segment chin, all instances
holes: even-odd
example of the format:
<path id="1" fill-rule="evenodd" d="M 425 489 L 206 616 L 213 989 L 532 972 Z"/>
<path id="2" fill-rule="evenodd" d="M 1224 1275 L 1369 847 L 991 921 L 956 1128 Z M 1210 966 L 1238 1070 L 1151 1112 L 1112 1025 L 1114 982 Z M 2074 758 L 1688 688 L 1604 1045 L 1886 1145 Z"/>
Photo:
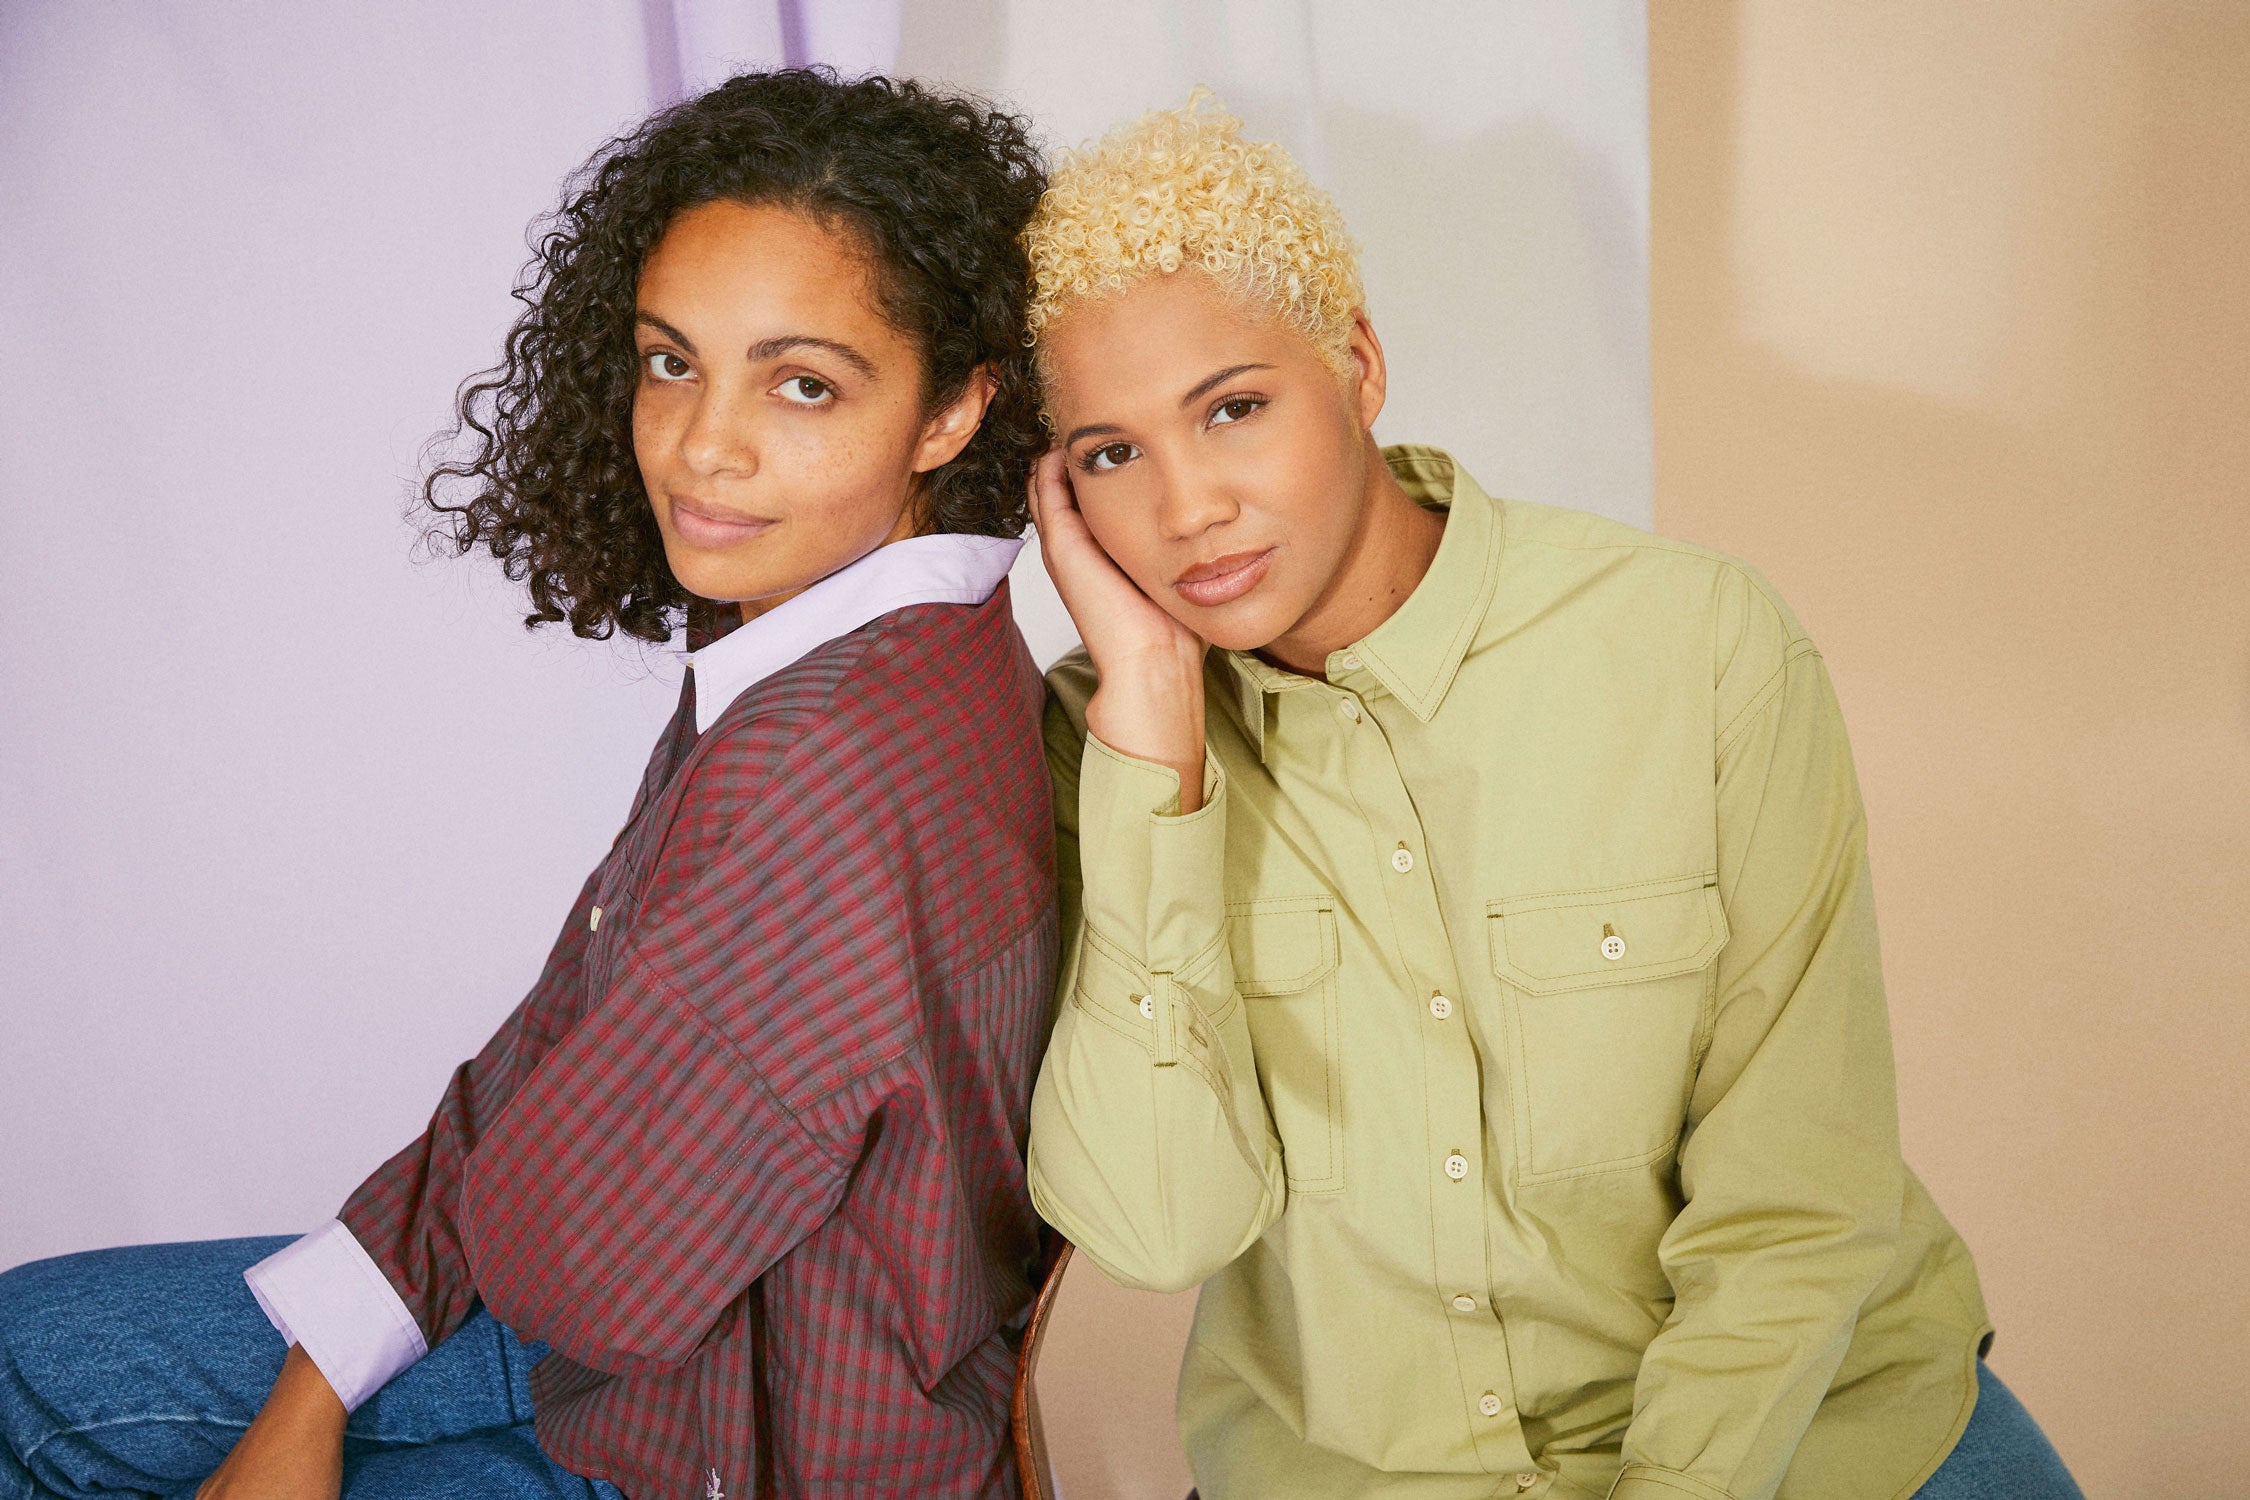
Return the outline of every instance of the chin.
<path id="1" fill-rule="evenodd" d="M 1244 600 L 1242 606 L 1195 612 L 1196 618 L 1175 617 L 1213 647 L 1243 653 L 1254 652 L 1267 646 L 1286 632 L 1291 621 L 1279 618 L 1283 611 L 1264 607 L 1264 601 Z"/>
<path id="2" fill-rule="evenodd" d="M 723 560 L 700 554 L 683 557 L 667 551 L 667 563 L 674 577 L 685 591 L 699 598 L 713 603 L 730 604 L 757 597 L 765 590 L 758 581 L 746 576 L 746 569 L 728 567 Z"/>

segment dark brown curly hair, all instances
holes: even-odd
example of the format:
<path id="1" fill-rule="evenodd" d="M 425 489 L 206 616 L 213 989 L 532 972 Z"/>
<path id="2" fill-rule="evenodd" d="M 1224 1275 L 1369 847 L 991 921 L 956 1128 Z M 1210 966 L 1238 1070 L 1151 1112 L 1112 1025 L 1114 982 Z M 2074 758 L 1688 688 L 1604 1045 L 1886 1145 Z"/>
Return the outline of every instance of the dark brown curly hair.
<path id="1" fill-rule="evenodd" d="M 566 621 L 580 637 L 666 640 L 692 599 L 672 575 L 632 448 L 635 296 L 644 260 L 681 211 L 714 200 L 783 204 L 857 237 L 873 262 L 884 315 L 920 349 L 926 411 L 950 404 L 981 365 L 997 383 L 980 428 L 960 455 L 923 478 L 920 501 L 934 530 L 1010 536 L 1023 533 L 1028 468 L 1046 444 L 1023 327 L 1029 280 L 1020 235 L 1044 188 L 1043 166 L 1026 121 L 973 98 L 879 75 L 842 82 L 827 68 L 743 74 L 608 143 L 566 183 L 562 207 L 534 227 L 533 256 L 513 293 L 525 308 L 507 337 L 501 364 L 463 383 L 453 426 L 418 491 L 431 537 L 460 555 L 483 546 L 531 595 L 527 626 Z"/>

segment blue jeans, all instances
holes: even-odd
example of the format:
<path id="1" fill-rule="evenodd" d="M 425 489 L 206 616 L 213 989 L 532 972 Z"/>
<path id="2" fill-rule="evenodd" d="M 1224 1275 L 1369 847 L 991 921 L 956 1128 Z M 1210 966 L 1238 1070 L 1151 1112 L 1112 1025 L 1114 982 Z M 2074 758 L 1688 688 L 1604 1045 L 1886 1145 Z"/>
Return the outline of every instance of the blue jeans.
<path id="1" fill-rule="evenodd" d="M 1958 1445 L 1916 1494 L 1913 1500 L 2084 1500 L 2081 1492 L 2039 1426 L 2013 1394 L 1980 1360 L 1977 1366 L 1979 1388 L 1975 1409 Z"/>
<path id="2" fill-rule="evenodd" d="M 31 1263 L 0 1274 L 0 1500 L 77 1500 L 81 1497 L 187 1497 L 229 1452 L 268 1394 L 286 1351 L 241 1278 L 245 1268 L 289 1242 L 286 1238 L 257 1238 L 102 1250 Z M 546 1457 L 532 1434 L 528 1371 L 544 1349 L 523 1345 L 483 1311 L 353 1414 L 345 1437 L 344 1494 L 348 1500 L 460 1497 L 464 1500 L 622 1500 L 613 1486 L 572 1476 Z"/>
<path id="3" fill-rule="evenodd" d="M 0 1500 L 77 1500 L 81 1497 L 188 1496 L 224 1457 L 261 1406 L 286 1352 L 242 1281 L 242 1271 L 289 1241 L 267 1238 L 123 1248 L 43 1260 L 0 1274 Z M 611 1485 L 570 1475 L 546 1457 L 533 1436 L 527 1373 L 540 1354 L 481 1312 L 352 1415 L 345 1441 L 346 1500 L 623 1500 Z M 1915 1500 L 2084 1500 L 2042 1431 L 2005 1385 L 1980 1362 L 1978 1404 L 1958 1446 L 1917 1494 Z"/>

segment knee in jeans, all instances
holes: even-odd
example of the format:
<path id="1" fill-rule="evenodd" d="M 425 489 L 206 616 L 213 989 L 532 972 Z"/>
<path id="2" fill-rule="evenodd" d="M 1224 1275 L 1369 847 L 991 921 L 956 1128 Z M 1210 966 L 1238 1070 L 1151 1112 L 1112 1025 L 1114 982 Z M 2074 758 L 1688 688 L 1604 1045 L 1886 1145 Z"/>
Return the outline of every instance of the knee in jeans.
<path id="1" fill-rule="evenodd" d="M 98 1251 L 33 1261 L 0 1273 L 0 1378 L 14 1384 L 40 1384 L 38 1377 L 65 1364 L 82 1367 L 100 1358 L 100 1350 L 88 1348 L 88 1324 L 99 1320 L 92 1316 L 95 1304 L 94 1284 L 99 1278 Z"/>

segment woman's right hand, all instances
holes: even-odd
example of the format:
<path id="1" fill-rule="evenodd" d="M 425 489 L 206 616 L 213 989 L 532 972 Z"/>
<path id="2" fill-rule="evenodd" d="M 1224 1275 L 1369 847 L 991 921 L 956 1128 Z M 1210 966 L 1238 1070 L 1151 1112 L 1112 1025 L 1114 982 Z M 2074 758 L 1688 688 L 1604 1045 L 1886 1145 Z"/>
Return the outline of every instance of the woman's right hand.
<path id="1" fill-rule="evenodd" d="M 196 1500 L 338 1500 L 341 1491 L 343 1437 L 348 1414 L 317 1366 L 299 1346 L 292 1345 L 267 1401 L 222 1464 L 196 1490 Z"/>
<path id="2" fill-rule="evenodd" d="M 1062 450 L 1045 453 L 1033 470 L 1028 498 L 1047 571 L 1079 631 L 1100 681 L 1087 710 L 1087 728 L 1105 744 L 1125 755 L 1166 765 L 1180 774 L 1182 815 L 1200 807 L 1204 751 L 1202 663 L 1207 644 L 1148 597 L 1100 546 L 1076 505 Z"/>

